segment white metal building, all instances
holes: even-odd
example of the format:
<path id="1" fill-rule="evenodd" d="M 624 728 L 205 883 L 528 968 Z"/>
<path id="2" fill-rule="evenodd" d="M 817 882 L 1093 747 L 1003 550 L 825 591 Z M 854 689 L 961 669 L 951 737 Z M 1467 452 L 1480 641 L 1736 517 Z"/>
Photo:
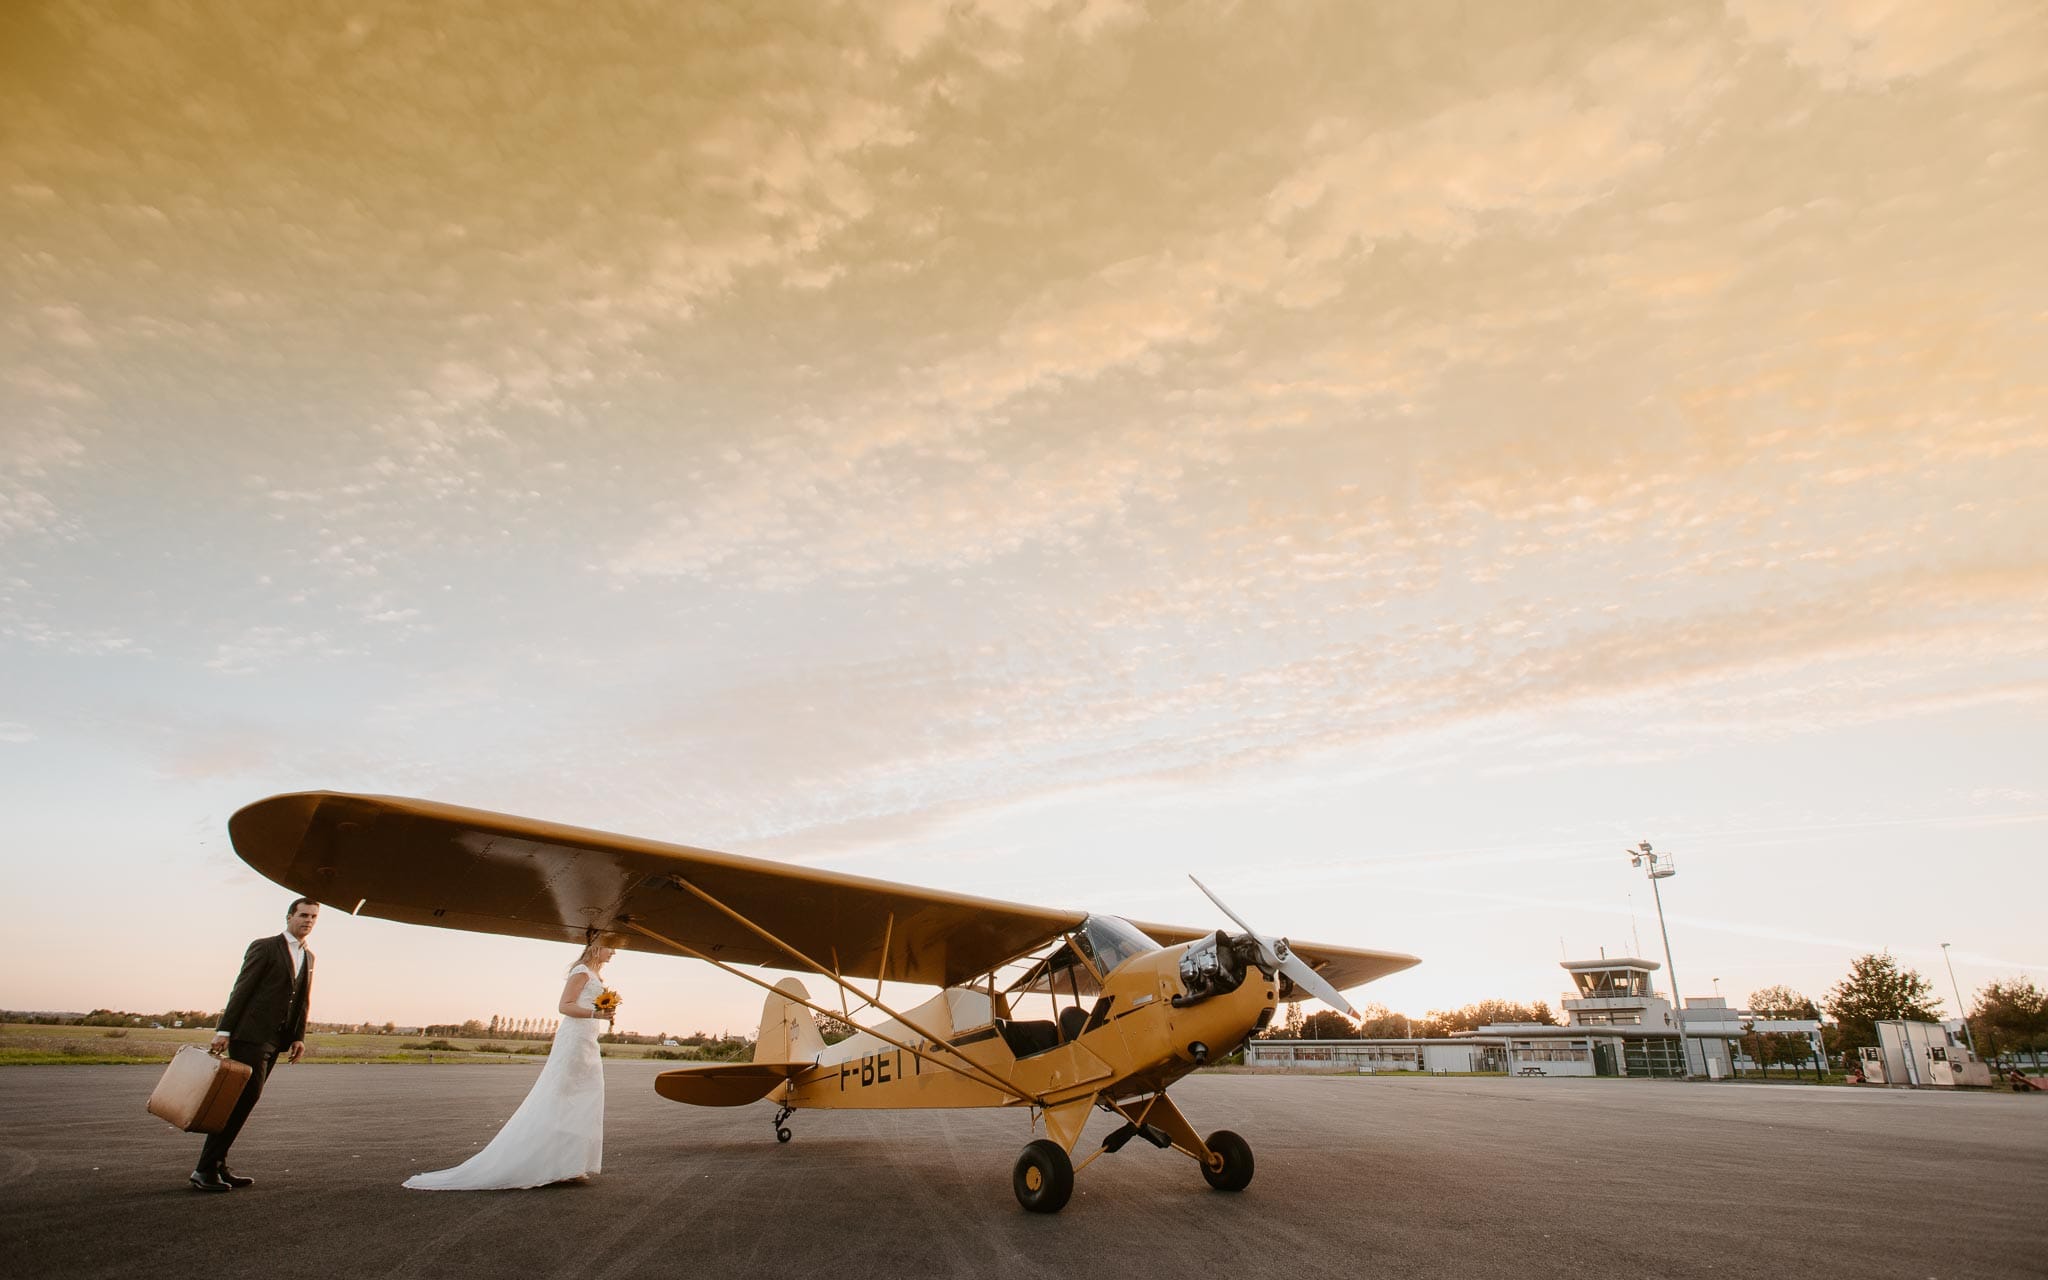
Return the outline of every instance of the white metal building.
<path id="1" fill-rule="evenodd" d="M 1860 1049 L 1860 1064 L 1866 1083 L 1919 1087 L 1990 1086 L 1990 1071 L 1945 1024 L 1903 1020 L 1887 1020 L 1874 1023 L 1880 1044 Z"/>
<path id="2" fill-rule="evenodd" d="M 1246 1066 L 1286 1070 L 1349 1071 L 1368 1073 L 1379 1071 L 1410 1071 L 1462 1073 L 1500 1071 L 1505 1067 L 1500 1045 L 1467 1039 L 1417 1038 L 1394 1040 L 1293 1040 L 1253 1039 L 1244 1046 Z"/>

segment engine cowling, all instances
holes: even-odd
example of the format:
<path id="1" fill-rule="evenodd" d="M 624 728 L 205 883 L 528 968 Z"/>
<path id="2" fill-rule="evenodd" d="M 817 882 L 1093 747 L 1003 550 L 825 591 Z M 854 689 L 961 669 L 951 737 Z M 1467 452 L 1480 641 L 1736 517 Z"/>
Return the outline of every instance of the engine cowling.
<path id="1" fill-rule="evenodd" d="M 1212 935 L 1190 945 L 1179 960 L 1179 972 L 1183 993 L 1174 997 L 1171 1003 L 1177 1008 L 1237 990 L 1259 958 L 1260 948 L 1257 940 L 1248 935 L 1231 935 L 1219 930 Z"/>

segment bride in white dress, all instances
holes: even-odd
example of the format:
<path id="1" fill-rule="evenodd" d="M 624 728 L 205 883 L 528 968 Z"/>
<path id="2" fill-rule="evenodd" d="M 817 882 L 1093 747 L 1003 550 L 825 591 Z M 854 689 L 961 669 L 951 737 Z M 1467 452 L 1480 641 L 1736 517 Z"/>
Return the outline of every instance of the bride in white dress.
<path id="1" fill-rule="evenodd" d="M 487 1146 L 464 1163 L 453 1168 L 415 1175 L 404 1183 L 406 1188 L 428 1190 L 482 1190 L 527 1188 L 588 1177 L 601 1171 L 604 1091 L 598 1039 L 601 1015 L 593 1006 L 603 988 L 600 974 L 614 949 L 594 941 L 571 969 L 558 1006 L 562 1016 L 546 1062 L 525 1100 Z"/>

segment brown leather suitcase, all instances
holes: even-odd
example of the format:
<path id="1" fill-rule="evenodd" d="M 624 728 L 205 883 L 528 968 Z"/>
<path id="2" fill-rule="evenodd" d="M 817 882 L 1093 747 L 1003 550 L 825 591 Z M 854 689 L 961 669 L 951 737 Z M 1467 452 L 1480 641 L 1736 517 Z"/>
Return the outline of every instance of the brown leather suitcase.
<path id="1" fill-rule="evenodd" d="M 215 1133 L 223 1129 L 252 1071 L 248 1065 L 212 1054 L 196 1045 L 181 1046 L 148 1100 L 147 1111 L 186 1132 Z"/>

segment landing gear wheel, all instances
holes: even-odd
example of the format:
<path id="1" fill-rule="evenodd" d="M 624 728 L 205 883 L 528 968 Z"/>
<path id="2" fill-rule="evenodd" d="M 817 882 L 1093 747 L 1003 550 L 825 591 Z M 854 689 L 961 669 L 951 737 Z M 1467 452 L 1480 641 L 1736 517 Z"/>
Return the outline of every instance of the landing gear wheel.
<path id="1" fill-rule="evenodd" d="M 1069 1200 L 1073 1186 L 1074 1172 L 1067 1152 L 1055 1142 L 1039 1139 L 1027 1144 L 1013 1167 L 1013 1189 L 1020 1205 L 1028 1211 L 1047 1214 L 1059 1212 Z"/>
<path id="2" fill-rule="evenodd" d="M 1253 1154 L 1247 1142 L 1232 1131 L 1222 1130 L 1209 1135 L 1206 1142 L 1217 1161 L 1214 1165 L 1204 1162 L 1202 1174 L 1211 1187 L 1218 1190 L 1235 1192 L 1243 1190 L 1252 1180 L 1254 1169 Z"/>
<path id="3" fill-rule="evenodd" d="M 791 1140 L 792 1132 L 784 1123 L 794 1114 L 794 1109 L 786 1104 L 779 1107 L 778 1111 L 772 1122 L 778 1143 L 786 1143 Z"/>

